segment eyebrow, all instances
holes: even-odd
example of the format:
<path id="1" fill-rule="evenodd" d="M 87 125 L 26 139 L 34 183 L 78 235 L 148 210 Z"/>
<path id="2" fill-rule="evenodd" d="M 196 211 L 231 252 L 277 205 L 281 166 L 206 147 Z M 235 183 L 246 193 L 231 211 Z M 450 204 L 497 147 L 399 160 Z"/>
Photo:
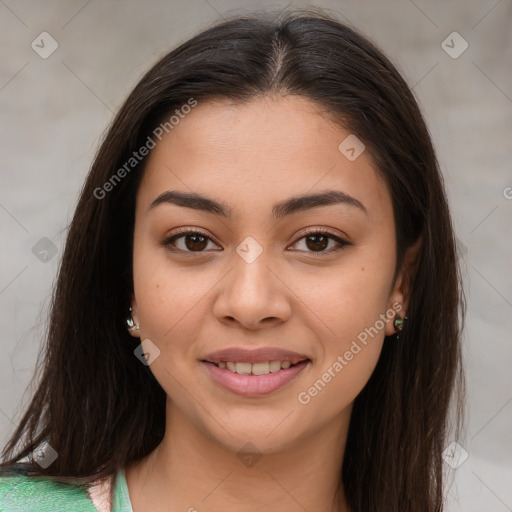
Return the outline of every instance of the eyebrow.
<path id="1" fill-rule="evenodd" d="M 331 190 L 322 193 L 291 197 L 291 198 L 275 204 L 272 209 L 272 215 L 275 220 L 279 220 L 288 215 L 298 212 L 308 210 L 312 208 L 336 204 L 345 204 L 359 209 L 367 215 L 369 214 L 363 204 L 355 198 L 341 191 L 335 190 Z M 159 195 L 149 206 L 148 212 L 153 209 L 162 204 L 172 204 L 197 210 L 228 218 L 232 218 L 232 209 L 226 204 L 196 193 L 189 193 L 172 190 L 168 190 Z"/>

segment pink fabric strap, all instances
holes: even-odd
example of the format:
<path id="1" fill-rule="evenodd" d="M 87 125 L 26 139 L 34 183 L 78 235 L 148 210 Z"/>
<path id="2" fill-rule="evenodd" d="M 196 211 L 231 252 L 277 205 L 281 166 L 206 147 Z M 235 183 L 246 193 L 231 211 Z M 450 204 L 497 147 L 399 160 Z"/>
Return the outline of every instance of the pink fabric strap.
<path id="1" fill-rule="evenodd" d="M 94 505 L 98 510 L 100 512 L 111 512 L 111 502 L 112 498 L 111 494 L 112 490 L 112 478 L 106 478 L 99 481 L 92 486 L 88 490 L 89 494 Z"/>

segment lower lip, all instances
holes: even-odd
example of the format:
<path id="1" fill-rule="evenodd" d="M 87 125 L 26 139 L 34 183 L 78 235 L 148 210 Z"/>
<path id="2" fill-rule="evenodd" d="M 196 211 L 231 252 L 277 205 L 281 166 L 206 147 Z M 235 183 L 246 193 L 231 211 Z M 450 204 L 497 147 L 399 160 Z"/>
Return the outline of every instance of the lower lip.
<path id="1" fill-rule="evenodd" d="M 281 388 L 301 373 L 305 369 L 310 361 L 306 360 L 298 363 L 286 369 L 282 369 L 277 372 L 257 376 L 252 374 L 245 375 L 232 372 L 227 369 L 220 368 L 213 363 L 204 361 L 202 362 L 206 367 L 215 381 L 227 390 L 236 394 L 248 397 L 257 397 L 268 394 Z"/>

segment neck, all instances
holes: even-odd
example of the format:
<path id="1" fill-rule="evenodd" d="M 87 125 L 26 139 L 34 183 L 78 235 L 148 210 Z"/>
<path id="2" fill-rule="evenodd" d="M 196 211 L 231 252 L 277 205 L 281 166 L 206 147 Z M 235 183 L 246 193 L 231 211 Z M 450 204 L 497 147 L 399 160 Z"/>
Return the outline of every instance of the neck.
<path id="1" fill-rule="evenodd" d="M 328 512 L 348 512 L 341 482 L 341 469 L 350 413 L 345 411 L 329 423 L 321 430 L 305 436 L 284 449 L 260 452 L 254 445 L 264 446 L 262 441 L 238 443 L 245 448 L 243 453 L 222 445 L 191 424 L 177 409 L 168 404 L 166 430 L 164 438 L 160 444 L 149 456 L 125 468 L 133 511 L 151 510 L 157 512 L 169 509 L 200 512 L 212 510 L 255 512 L 263 509 L 270 512 L 286 510 L 291 511 L 317 510 Z M 278 435 L 277 431 L 266 436 Z"/>

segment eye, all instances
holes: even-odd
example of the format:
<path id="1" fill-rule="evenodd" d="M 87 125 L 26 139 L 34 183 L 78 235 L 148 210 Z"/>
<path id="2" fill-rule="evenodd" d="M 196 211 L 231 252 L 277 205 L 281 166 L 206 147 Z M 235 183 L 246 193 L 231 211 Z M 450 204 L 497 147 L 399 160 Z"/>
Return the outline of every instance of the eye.
<path id="1" fill-rule="evenodd" d="M 295 244 L 297 244 L 304 239 L 304 246 L 311 251 L 307 251 L 305 252 L 321 253 L 331 253 L 339 251 L 346 247 L 353 245 L 353 244 L 327 231 L 313 230 L 308 232 L 298 240 Z M 324 250 L 329 246 L 330 242 L 334 242 L 334 248 L 331 246 L 330 250 Z"/>
<path id="2" fill-rule="evenodd" d="M 169 247 L 171 251 L 177 252 L 202 253 L 207 247 L 209 242 L 215 243 L 210 237 L 199 231 L 184 229 L 178 233 L 167 238 L 162 243 L 163 246 Z M 317 230 L 315 231 L 310 231 L 296 241 L 294 245 L 298 244 L 300 241 L 305 240 L 306 252 L 321 253 L 330 253 L 338 251 L 353 244 L 329 232 Z M 331 246 L 329 251 L 324 250 L 329 246 L 330 242 L 334 242 L 334 247 Z M 183 239 L 179 245 L 180 239 Z"/>
<path id="3" fill-rule="evenodd" d="M 201 232 L 192 230 L 184 229 L 178 234 L 173 235 L 165 239 L 162 243 L 163 246 L 169 247 L 171 251 L 194 252 L 202 252 L 207 246 L 209 241 L 213 242 L 211 238 Z M 176 242 L 182 238 L 184 239 L 182 244 L 176 244 Z M 181 247 L 177 247 L 177 245 L 181 245 Z"/>

